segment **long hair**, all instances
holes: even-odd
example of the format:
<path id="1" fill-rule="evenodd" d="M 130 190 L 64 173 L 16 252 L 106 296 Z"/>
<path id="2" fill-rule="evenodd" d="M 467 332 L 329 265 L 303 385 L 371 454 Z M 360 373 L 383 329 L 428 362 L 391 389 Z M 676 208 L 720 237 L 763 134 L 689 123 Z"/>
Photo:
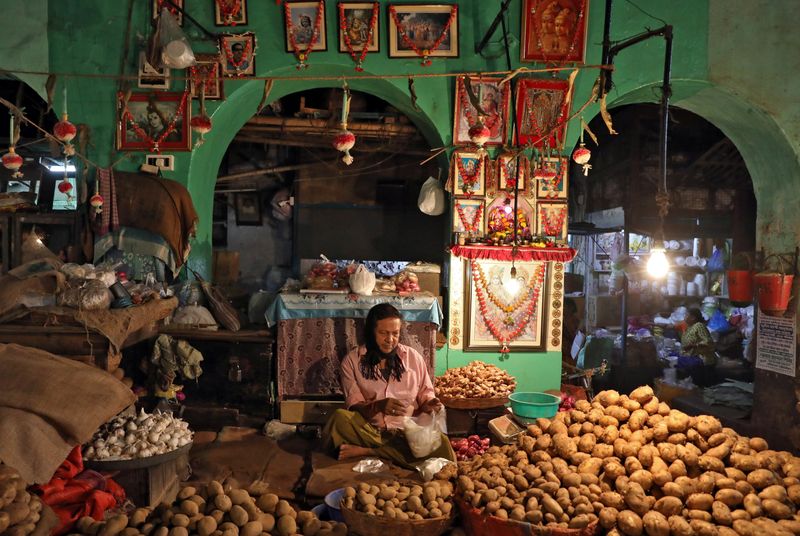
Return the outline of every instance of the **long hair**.
<path id="1" fill-rule="evenodd" d="M 380 349 L 375 336 L 375 330 L 379 321 L 384 319 L 395 318 L 402 319 L 400 312 L 390 304 L 382 303 L 372 307 L 368 313 L 365 324 L 365 340 L 366 354 L 361 358 L 360 365 L 361 374 L 366 378 L 373 380 L 378 379 L 378 366 L 382 358 L 387 358 L 391 378 L 400 381 L 405 371 L 405 368 L 395 349 L 388 355 L 383 353 Z"/>

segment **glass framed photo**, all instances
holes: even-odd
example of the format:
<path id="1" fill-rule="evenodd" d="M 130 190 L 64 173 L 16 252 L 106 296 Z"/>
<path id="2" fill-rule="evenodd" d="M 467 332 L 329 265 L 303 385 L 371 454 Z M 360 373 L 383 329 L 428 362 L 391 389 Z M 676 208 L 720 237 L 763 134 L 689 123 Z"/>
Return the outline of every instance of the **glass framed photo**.
<path id="1" fill-rule="evenodd" d="M 458 12 L 457 5 L 443 4 L 424 4 L 420 5 L 406 4 L 390 4 L 389 9 L 389 57 L 399 58 L 420 57 L 424 55 L 431 57 L 459 57 L 459 37 Z"/>
<path id="2" fill-rule="evenodd" d="M 324 0 L 314 1 L 288 1 L 284 1 L 284 17 L 286 52 L 301 53 L 307 49 L 311 51 L 322 51 L 327 50 L 327 42 Z"/>
<path id="3" fill-rule="evenodd" d="M 522 0 L 522 17 L 521 62 L 530 61 L 544 63 L 569 63 L 580 64 L 584 63 L 589 0 Z"/>
<path id="4" fill-rule="evenodd" d="M 191 109 L 188 92 L 156 92 L 150 93 L 141 92 L 132 94 L 126 103 L 124 92 L 118 95 L 119 118 L 117 132 L 117 150 L 146 151 L 160 150 L 165 151 L 189 151 L 191 147 L 191 137 L 189 128 Z"/>
<path id="5" fill-rule="evenodd" d="M 506 141 L 510 102 L 510 83 L 500 84 L 501 78 L 488 78 L 470 77 L 470 86 L 482 109 L 486 115 L 480 117 L 469 99 L 464 77 L 457 77 L 456 82 L 456 93 L 454 119 L 453 145 L 467 145 L 472 143 L 468 134 L 469 129 L 477 123 L 479 118 L 490 131 L 490 138 L 484 145 L 503 145 Z"/>
<path id="6" fill-rule="evenodd" d="M 214 0 L 214 13 L 216 26 L 228 26 L 247 25 L 247 0 Z"/>
<path id="7" fill-rule="evenodd" d="M 225 34 L 220 36 L 220 48 L 222 52 L 221 65 L 222 74 L 227 77 L 242 77 L 253 76 L 255 73 L 255 58 L 256 40 L 255 33 L 251 32 L 246 32 L 239 34 Z"/>
<path id="8" fill-rule="evenodd" d="M 380 19 L 379 14 L 380 6 L 379 2 L 342 2 L 338 4 L 339 36 L 339 51 L 359 55 L 365 46 L 368 52 L 380 52 Z"/>

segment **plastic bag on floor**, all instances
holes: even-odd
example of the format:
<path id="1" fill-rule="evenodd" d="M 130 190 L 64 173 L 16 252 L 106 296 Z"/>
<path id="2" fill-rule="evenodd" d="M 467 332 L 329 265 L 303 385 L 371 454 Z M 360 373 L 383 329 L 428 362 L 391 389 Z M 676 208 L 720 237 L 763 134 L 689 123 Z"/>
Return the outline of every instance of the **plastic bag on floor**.
<path id="1" fill-rule="evenodd" d="M 288 438 L 295 434 L 298 428 L 294 425 L 285 424 L 276 419 L 272 419 L 265 427 L 265 435 L 271 439 L 276 441 L 280 441 Z"/>
<path id="2" fill-rule="evenodd" d="M 424 481 L 428 482 L 432 480 L 436 474 L 449 464 L 453 464 L 455 463 L 444 458 L 429 458 L 417 467 L 417 469 Z"/>
<path id="3" fill-rule="evenodd" d="M 362 460 L 361 460 L 353 467 L 353 471 L 360 473 L 378 473 L 385 470 L 389 469 L 386 463 L 381 460 L 377 458 L 367 458 Z"/>

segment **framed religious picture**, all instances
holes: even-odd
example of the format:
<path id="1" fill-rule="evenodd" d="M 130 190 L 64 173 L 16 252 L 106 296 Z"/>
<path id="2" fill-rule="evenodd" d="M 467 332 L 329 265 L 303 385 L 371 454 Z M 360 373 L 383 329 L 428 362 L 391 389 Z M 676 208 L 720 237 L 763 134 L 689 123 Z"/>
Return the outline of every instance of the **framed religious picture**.
<path id="1" fill-rule="evenodd" d="M 242 77 L 253 76 L 255 73 L 255 60 L 256 40 L 255 33 L 251 32 L 247 32 L 239 34 L 226 34 L 220 35 L 221 65 L 221 71 L 224 76 L 231 77 Z"/>
<path id="2" fill-rule="evenodd" d="M 446 4 L 423 4 L 419 5 L 403 4 L 389 4 L 389 56 L 397 58 L 420 57 L 425 65 L 430 63 L 429 57 L 459 57 L 458 6 Z"/>
<path id="3" fill-rule="evenodd" d="M 170 68 L 165 66 L 158 68 L 153 66 L 147 59 L 145 52 L 140 52 L 137 85 L 141 89 L 147 89 L 168 90 L 171 84 L 170 73 Z"/>
<path id="4" fill-rule="evenodd" d="M 527 195 L 528 191 L 527 186 L 528 167 L 529 163 L 528 158 L 523 155 L 516 155 L 512 153 L 501 153 L 497 158 L 496 163 L 499 180 L 499 188 L 513 193 L 516 188 L 523 195 Z"/>
<path id="5" fill-rule="evenodd" d="M 160 15 L 162 8 L 166 8 L 176 19 L 179 25 L 183 26 L 183 12 L 181 11 L 184 7 L 184 0 L 171 0 L 171 3 L 165 0 L 152 0 L 152 18 L 157 19 Z M 176 9 L 176 7 L 181 9 Z"/>
<path id="6" fill-rule="evenodd" d="M 149 93 L 142 92 L 130 94 L 130 98 L 125 102 L 125 93 L 118 94 L 118 104 L 119 118 L 117 132 L 117 149 L 136 151 L 188 151 L 191 147 L 191 136 L 189 127 L 191 111 L 188 92 L 157 92 Z"/>
<path id="7" fill-rule="evenodd" d="M 213 0 L 214 4 L 215 26 L 228 26 L 247 25 L 247 0 Z"/>
<path id="8" fill-rule="evenodd" d="M 551 237 L 557 240 L 566 240 L 568 229 L 568 204 L 564 202 L 546 201 L 539 201 L 536 206 L 537 231 L 537 235 L 542 236 Z"/>
<path id="9" fill-rule="evenodd" d="M 339 31 L 339 51 L 349 53 L 360 64 L 363 60 L 363 56 L 369 52 L 376 52 L 380 50 L 379 16 L 380 6 L 379 2 L 339 2 L 338 7 Z"/>
<path id="10" fill-rule="evenodd" d="M 303 55 L 300 61 L 305 61 L 307 54 L 312 51 L 327 51 L 326 26 L 324 0 L 312 1 L 286 1 L 284 3 L 284 22 L 286 51 L 291 52 L 298 56 Z"/>
<path id="11" fill-rule="evenodd" d="M 487 203 L 486 212 L 486 229 L 485 234 L 490 240 L 495 241 L 499 244 L 512 244 L 514 237 L 514 197 L 508 193 L 504 194 Z M 532 239 L 535 226 L 535 201 L 519 196 L 517 200 L 517 211 L 516 224 L 518 240 L 528 240 Z"/>
<path id="12" fill-rule="evenodd" d="M 568 81 L 560 79 L 539 79 L 528 78 L 519 80 L 517 88 L 516 107 L 516 118 L 518 127 L 519 139 L 517 146 L 533 146 L 539 148 L 559 148 L 563 145 L 569 114 L 570 96 L 570 89 Z"/>
<path id="13" fill-rule="evenodd" d="M 534 172 L 534 177 L 536 184 L 536 195 L 541 199 L 558 199 L 563 200 L 567 199 L 568 176 L 569 166 L 567 157 L 551 157 L 537 163 L 538 167 Z"/>
<path id="14" fill-rule="evenodd" d="M 521 61 L 534 61 L 542 63 L 584 63 L 589 0 L 522 0 L 522 26 Z"/>
<path id="15" fill-rule="evenodd" d="M 454 195 L 467 197 L 484 195 L 485 189 L 484 179 L 485 177 L 485 160 L 484 155 L 474 152 L 456 151 L 453 156 L 454 164 L 452 167 Z"/>
<path id="16" fill-rule="evenodd" d="M 243 226 L 247 225 L 258 226 L 262 225 L 262 218 L 260 198 L 258 192 L 244 192 L 235 194 L 235 213 L 237 226 Z"/>
<path id="17" fill-rule="evenodd" d="M 513 263 L 506 261 L 484 260 L 473 259 L 465 264 L 466 307 L 465 314 L 465 351 L 489 351 L 505 353 L 511 351 L 542 351 L 545 347 L 546 306 L 547 298 L 547 262 L 514 262 L 515 274 L 511 273 Z"/>
<path id="18" fill-rule="evenodd" d="M 470 97 L 465 78 L 459 76 L 456 80 L 456 93 L 454 119 L 453 144 L 458 145 L 472 144 L 467 131 L 480 120 L 489 130 L 490 136 L 485 145 L 504 145 L 506 142 L 509 106 L 510 106 L 510 83 L 500 84 L 501 78 L 489 78 L 469 77 L 472 94 L 485 115 L 480 115 Z"/>
<path id="19" fill-rule="evenodd" d="M 205 91 L 204 98 L 208 100 L 220 100 L 224 99 L 224 85 L 221 76 L 221 67 L 220 56 L 217 54 L 196 54 L 196 65 L 189 67 L 189 86 L 192 97 L 198 99 L 201 97 L 201 92 Z"/>
<path id="20" fill-rule="evenodd" d="M 454 205 L 455 208 L 453 216 L 453 232 L 460 233 L 469 233 L 473 235 L 482 235 L 484 227 L 484 201 L 472 199 L 456 199 Z"/>

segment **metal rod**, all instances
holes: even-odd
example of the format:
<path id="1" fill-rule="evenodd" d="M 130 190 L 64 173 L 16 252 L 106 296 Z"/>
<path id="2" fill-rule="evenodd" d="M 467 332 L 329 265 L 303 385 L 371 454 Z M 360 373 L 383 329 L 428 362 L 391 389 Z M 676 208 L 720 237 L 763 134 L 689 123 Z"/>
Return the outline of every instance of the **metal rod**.
<path id="1" fill-rule="evenodd" d="M 514 180 L 514 195 L 513 218 L 513 236 L 512 243 L 513 247 L 512 256 L 512 264 L 515 256 L 514 253 L 516 251 L 518 235 L 518 205 L 519 183 L 519 152 L 515 157 L 515 162 L 514 171 L 515 175 Z M 501 19 L 507 66 L 510 71 L 511 68 L 511 62 L 508 39 L 508 31 L 505 19 L 503 16 Z M 518 127 L 515 119 L 516 114 L 515 110 L 511 112 L 512 133 L 516 134 Z M 515 98 L 512 85 L 511 98 Z M 511 84 L 510 80 L 508 83 Z"/>
<path id="2" fill-rule="evenodd" d="M 672 42 L 672 26 L 667 25 L 663 28 L 664 32 L 663 34 L 666 41 L 665 52 L 660 113 L 659 148 L 659 160 L 661 183 L 657 189 L 662 193 L 667 194 L 667 161 L 669 110 L 669 102 L 671 94 L 670 78 L 671 72 Z M 660 228 L 662 242 L 664 239 L 664 215 L 660 214 Z"/>
<path id="3" fill-rule="evenodd" d="M 609 54 L 609 50 L 611 45 L 610 40 L 610 36 L 612 17 L 611 19 L 613 0 L 606 0 L 606 4 L 604 18 L 604 24 L 601 63 L 608 66 Z M 602 69 L 600 72 L 600 89 L 599 96 L 607 93 L 611 90 L 612 82 L 611 78 L 613 71 Z"/>
<path id="4" fill-rule="evenodd" d="M 505 23 L 504 14 L 510 4 L 511 0 L 504 0 L 497 15 L 479 44 L 476 45 L 475 52 L 476 54 L 480 54 L 487 44 L 489 40 L 496 30 L 497 26 L 501 21 Z M 506 51 L 508 51 L 508 46 L 506 42 Z"/>

